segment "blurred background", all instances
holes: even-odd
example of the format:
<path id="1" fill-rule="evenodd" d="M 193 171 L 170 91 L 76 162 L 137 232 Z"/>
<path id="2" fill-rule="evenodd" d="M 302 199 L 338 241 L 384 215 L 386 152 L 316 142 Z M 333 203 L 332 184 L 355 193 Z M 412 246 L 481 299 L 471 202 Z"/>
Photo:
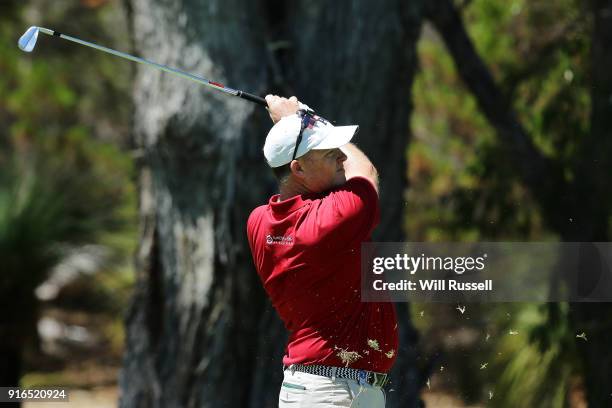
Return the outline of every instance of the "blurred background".
<path id="1" fill-rule="evenodd" d="M 100 407 L 117 406 L 120 393 L 119 374 L 126 345 L 125 322 L 140 268 L 134 258 L 144 234 L 139 231 L 138 185 L 141 149 L 134 136 L 134 64 L 64 41 L 43 36 L 31 56 L 17 49 L 17 38 L 33 23 L 125 52 L 133 52 L 134 2 L 114 0 L 27 0 L 0 2 L 0 311 L 0 382 L 28 387 L 62 384 L 70 388 L 75 406 Z M 594 1 L 460 0 L 423 5 L 411 94 L 412 113 L 405 118 L 407 143 L 404 155 L 407 189 L 394 194 L 401 201 L 403 237 L 410 241 L 509 241 L 610 240 L 610 192 L 605 181 L 612 134 L 594 109 L 602 97 L 593 89 L 603 89 L 604 111 L 610 112 L 610 77 L 600 86 L 593 52 L 603 56 L 612 44 L 608 33 L 596 31 L 596 20 L 612 13 L 609 2 Z M 612 328 L 612 313 L 590 314 L 563 303 L 513 304 L 414 304 L 404 310 L 418 335 L 414 342 L 418 378 L 414 380 L 426 407 L 565 407 L 612 406 L 612 392 L 591 376 L 605 376 L 612 368 L 592 371 L 593 357 L 607 346 Z M 547 169 L 544 174 L 528 154 L 521 164 L 502 141 L 514 138 L 510 128 L 527 137 Z M 471 51 L 453 43 L 452 16 L 456 14 L 475 48 Z M 571 225 L 587 217 L 594 233 L 581 235 Z M 575 205 L 577 199 L 598 203 L 592 206 Z M 473 58 L 477 56 L 462 67 L 457 58 Z"/>
<path id="2" fill-rule="evenodd" d="M 130 99 L 129 94 L 130 66 L 60 41 L 45 41 L 35 57 L 23 54 L 15 45 L 21 31 L 35 21 L 61 27 L 105 44 L 120 45 L 128 42 L 125 14 L 118 2 L 94 1 L 5 1 L 0 4 L 0 251 L 1 264 L 0 373 L 3 384 L 14 384 L 13 377 L 17 375 L 22 387 L 62 383 L 77 390 L 73 399 L 77 406 L 106 406 L 116 406 L 117 395 L 116 386 L 124 343 L 123 319 L 134 283 L 133 256 L 137 241 L 137 212 L 132 158 L 129 146 Z M 89 397 L 81 402 L 78 389 Z"/>

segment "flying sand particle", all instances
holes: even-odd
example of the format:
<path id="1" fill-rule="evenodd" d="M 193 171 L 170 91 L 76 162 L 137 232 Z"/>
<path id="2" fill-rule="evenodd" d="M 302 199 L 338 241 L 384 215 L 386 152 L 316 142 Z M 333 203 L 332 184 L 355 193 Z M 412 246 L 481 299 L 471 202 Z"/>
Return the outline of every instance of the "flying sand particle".
<path id="1" fill-rule="evenodd" d="M 378 341 L 374 339 L 368 339 L 367 342 L 369 347 L 377 351 L 381 351 Z"/>
<path id="2" fill-rule="evenodd" d="M 340 350 L 336 354 L 340 359 L 345 366 L 346 367 L 347 367 L 352 363 L 363 357 L 360 354 L 354 351 L 350 351 L 341 348 L 335 347 L 336 350 Z"/>

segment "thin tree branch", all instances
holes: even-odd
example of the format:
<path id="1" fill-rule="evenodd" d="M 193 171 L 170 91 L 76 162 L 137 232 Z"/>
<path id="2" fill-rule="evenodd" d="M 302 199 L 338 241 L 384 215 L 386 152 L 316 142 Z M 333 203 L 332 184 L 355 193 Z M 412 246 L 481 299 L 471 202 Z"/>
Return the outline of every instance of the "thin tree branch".
<path id="1" fill-rule="evenodd" d="M 527 132 L 517 118 L 515 113 L 493 78 L 490 72 L 477 52 L 465 29 L 461 16 L 451 0 L 436 0 L 427 3 L 426 18 L 430 20 L 441 35 L 449 52 L 452 56 L 459 75 L 474 95 L 481 110 L 496 131 L 503 144 L 507 147 L 521 178 L 535 195 L 539 196 L 545 193 L 554 174 L 552 170 L 554 164 L 541 153 L 532 142 Z M 542 182 L 547 179 L 547 183 Z"/>

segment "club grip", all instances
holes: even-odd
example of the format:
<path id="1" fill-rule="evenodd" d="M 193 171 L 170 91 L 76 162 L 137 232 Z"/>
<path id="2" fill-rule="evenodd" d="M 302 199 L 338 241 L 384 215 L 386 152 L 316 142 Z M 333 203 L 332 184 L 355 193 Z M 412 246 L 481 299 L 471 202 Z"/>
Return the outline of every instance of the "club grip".
<path id="1" fill-rule="evenodd" d="M 268 106 L 266 100 L 258 96 L 242 91 L 241 90 L 238 96 L 242 98 L 261 105 L 266 107 Z"/>

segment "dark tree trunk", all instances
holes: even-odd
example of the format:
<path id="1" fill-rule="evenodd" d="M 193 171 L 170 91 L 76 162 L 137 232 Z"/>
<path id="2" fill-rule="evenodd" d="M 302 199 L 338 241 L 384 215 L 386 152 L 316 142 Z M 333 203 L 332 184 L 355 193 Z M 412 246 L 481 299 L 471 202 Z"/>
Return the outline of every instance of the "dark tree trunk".
<path id="1" fill-rule="evenodd" d="M 566 233 L 572 241 L 610 241 L 610 230 L 609 217 L 612 201 L 609 179 L 612 167 L 612 70 L 612 48 L 612 0 L 592 0 L 593 23 L 592 42 L 591 132 L 584 142 L 582 154 L 585 160 L 581 161 L 577 178 L 580 182 L 577 186 L 576 199 L 577 214 L 581 222 Z M 588 343 L 579 348 L 584 362 L 585 384 L 587 391 L 588 406 L 595 408 L 610 406 L 612 398 L 612 353 L 610 353 L 610 338 L 612 334 L 612 303 L 577 303 L 572 305 L 570 317 L 574 331 L 589 333 Z M 599 268 L 591 268 L 584 272 L 589 275 L 580 278 L 591 280 L 598 279 Z"/>
<path id="2" fill-rule="evenodd" d="M 5 387 L 19 387 L 22 368 L 22 346 L 15 344 L 14 337 L 7 333 L 5 337 L 0 338 L 0 386 Z M 10 403 L 4 402 L 2 406 L 17 408 L 22 405 L 18 402 Z"/>
<path id="3" fill-rule="evenodd" d="M 285 331 L 266 297 L 252 265 L 245 234 L 246 217 L 255 206 L 262 204 L 276 189 L 260 149 L 271 125 L 265 109 L 144 67 L 138 67 L 135 86 L 135 143 L 144 151 L 140 168 L 141 242 L 137 258 L 137 289 L 127 321 L 127 349 L 120 381 L 122 407 L 273 407 L 277 405 Z M 410 95 L 421 19 L 420 2 L 388 1 L 286 2 L 130 0 L 129 4 L 136 52 L 149 59 L 197 73 L 239 89 L 262 95 L 270 90 L 285 95 L 294 94 L 337 124 L 360 123 L 361 129 L 357 142 L 372 158 L 381 173 L 382 221 L 375 238 L 390 241 L 403 239 L 401 225 L 406 168 L 405 154 L 409 139 Z M 391 393 L 389 407 L 416 407 L 418 402 L 414 347 L 415 335 L 404 307 L 401 322 L 403 349 L 395 373 L 396 392 Z"/>
<path id="4" fill-rule="evenodd" d="M 37 341 L 36 324 L 38 317 L 38 306 L 32 286 L 24 283 L 22 279 L 10 279 L 12 271 L 10 265 L 6 272 L 10 278 L 0 283 L 2 296 L 0 296 L 0 309 L 2 313 L 0 317 L 0 387 L 19 387 L 24 368 L 24 353 Z M 0 406 L 19 407 L 22 403 L 17 402 L 13 403 L 4 403 Z M 21 271 L 22 276 L 26 273 Z"/>
<path id="5" fill-rule="evenodd" d="M 22 370 L 22 350 L 20 346 L 16 345 L 9 333 L 6 338 L 0 339 L 0 386 L 9 387 L 18 387 L 20 382 L 20 378 Z"/>

